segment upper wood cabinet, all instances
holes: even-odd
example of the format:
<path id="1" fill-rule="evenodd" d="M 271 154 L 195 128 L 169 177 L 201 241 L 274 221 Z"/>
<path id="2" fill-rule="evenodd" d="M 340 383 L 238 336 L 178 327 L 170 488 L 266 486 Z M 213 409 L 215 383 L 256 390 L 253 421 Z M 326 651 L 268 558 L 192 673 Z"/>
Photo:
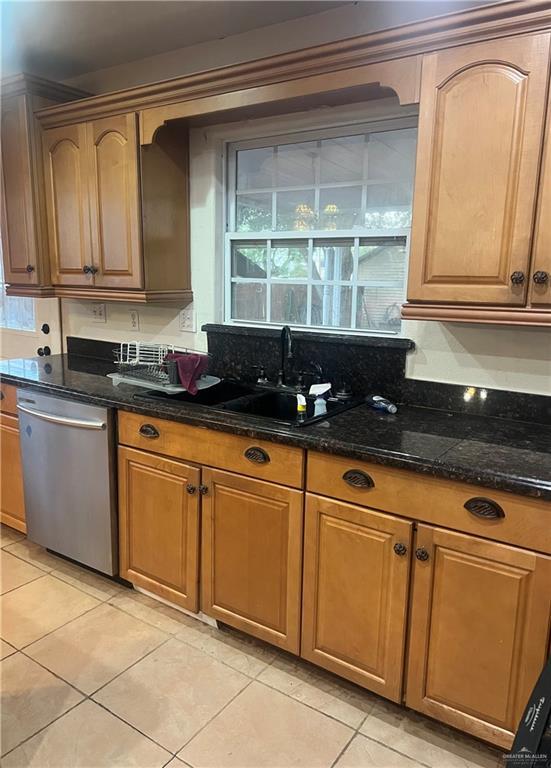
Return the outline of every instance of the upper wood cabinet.
<path id="1" fill-rule="evenodd" d="M 302 564 L 303 495 L 301 491 L 213 469 L 202 469 L 202 509 L 201 608 L 207 614 L 223 622 L 297 654 L 300 643 L 300 615 Z"/>
<path id="2" fill-rule="evenodd" d="M 173 125 L 160 128 L 153 144 L 143 148 L 139 145 L 136 113 L 130 113 L 45 130 L 43 139 L 52 279 L 56 295 L 64 297 L 118 300 L 130 300 L 134 302 L 169 301 L 188 302 L 191 298 L 189 250 L 188 159 L 187 129 Z"/>
<path id="3" fill-rule="evenodd" d="M 90 272 L 91 256 L 90 230 L 88 216 L 88 179 L 86 163 L 86 135 L 85 126 L 73 125 L 65 128 L 49 130 L 44 137 L 44 146 L 46 193 L 48 216 L 49 245 L 53 283 L 60 285 L 82 285 L 91 284 L 92 276 Z"/>
<path id="4" fill-rule="evenodd" d="M 424 56 L 423 63 L 408 293 L 408 303 L 403 314 L 407 317 L 416 317 L 415 303 L 525 306 L 530 282 L 531 245 L 549 72 L 550 33 L 508 38 L 454 48 Z"/>
<path id="5" fill-rule="evenodd" d="M 304 544 L 303 603 L 301 656 L 394 701 L 400 701 L 402 693 L 402 676 L 405 642 L 410 555 L 413 523 L 390 515 L 308 494 L 306 508 Z"/>
<path id="6" fill-rule="evenodd" d="M 95 121 L 87 125 L 88 141 L 91 150 L 90 163 L 90 200 L 92 224 L 92 264 L 98 270 L 95 276 L 95 286 L 103 287 L 138 288 L 143 285 L 143 272 L 141 254 L 141 242 L 137 123 L 134 113 Z"/>
<path id="7" fill-rule="evenodd" d="M 87 95 L 82 92 L 31 76 L 20 75 L 2 81 L 1 119 L 2 205 L 1 230 L 5 280 L 9 285 L 7 293 L 33 296 L 52 296 L 46 230 L 46 211 L 40 145 L 40 126 L 34 116 L 34 110 Z"/>
<path id="8" fill-rule="evenodd" d="M 406 704 L 416 710 L 506 748 L 510 747 L 525 705 L 547 657 L 551 598 L 551 559 L 543 555 L 420 524 L 417 531 L 412 603 Z"/>

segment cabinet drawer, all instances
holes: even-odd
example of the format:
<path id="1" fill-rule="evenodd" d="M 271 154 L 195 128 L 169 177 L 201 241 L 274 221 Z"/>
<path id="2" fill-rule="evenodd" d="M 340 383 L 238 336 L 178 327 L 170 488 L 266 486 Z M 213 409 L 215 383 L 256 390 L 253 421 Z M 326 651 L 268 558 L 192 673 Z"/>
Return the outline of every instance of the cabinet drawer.
<path id="1" fill-rule="evenodd" d="M 260 440 L 178 423 L 163 419 L 153 418 L 125 412 L 119 412 L 119 443 L 196 463 L 224 469 L 293 487 L 302 487 L 303 476 L 304 452 L 300 449 Z"/>
<path id="2" fill-rule="evenodd" d="M 412 471 L 390 468 L 366 462 L 316 453 L 308 453 L 307 491 L 363 505 L 437 525 L 551 554 L 551 505 L 540 500 L 445 479 L 420 476 Z M 493 519 L 479 516 L 487 507 L 486 500 L 494 502 L 499 516 Z M 473 503 L 474 512 L 468 511 L 464 505 L 472 499 L 482 501 Z"/>
<path id="3" fill-rule="evenodd" d="M 16 398 L 16 388 L 12 385 L 0 382 L 0 411 L 3 413 L 10 414 L 17 417 Z"/>

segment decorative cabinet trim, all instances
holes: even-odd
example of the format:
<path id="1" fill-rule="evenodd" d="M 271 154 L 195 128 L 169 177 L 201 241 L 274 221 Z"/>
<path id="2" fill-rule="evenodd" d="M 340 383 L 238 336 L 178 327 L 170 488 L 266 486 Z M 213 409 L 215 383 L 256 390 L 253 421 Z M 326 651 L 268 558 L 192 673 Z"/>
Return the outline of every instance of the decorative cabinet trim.
<path id="1" fill-rule="evenodd" d="M 219 68 L 161 82 L 85 99 L 77 106 L 43 110 L 38 115 L 44 126 L 54 126 L 136 110 L 146 109 L 234 92 L 238 102 L 244 89 L 251 89 L 283 81 L 330 73 L 336 71 L 406 57 L 471 42 L 544 29 L 551 23 L 551 13 L 545 0 L 517 0 L 509 3 L 477 8 L 352 38 L 249 62 Z"/>

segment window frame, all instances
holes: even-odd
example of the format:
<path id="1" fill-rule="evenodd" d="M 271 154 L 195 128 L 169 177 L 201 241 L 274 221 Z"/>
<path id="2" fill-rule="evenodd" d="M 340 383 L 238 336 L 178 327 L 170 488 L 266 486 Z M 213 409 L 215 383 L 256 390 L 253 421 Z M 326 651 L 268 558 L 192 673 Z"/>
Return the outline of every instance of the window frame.
<path id="1" fill-rule="evenodd" d="M 385 336 L 397 338 L 403 335 L 402 323 L 397 331 L 357 328 L 357 292 L 360 287 L 384 287 L 388 281 L 358 280 L 359 248 L 363 241 L 382 239 L 390 240 L 399 238 L 405 240 L 405 263 L 404 288 L 407 287 L 411 232 L 411 227 L 376 229 L 361 227 L 339 230 L 301 230 L 285 231 L 272 229 L 249 232 L 236 230 L 237 170 L 237 153 L 242 150 L 278 146 L 303 142 L 399 130 L 418 127 L 418 115 L 408 115 L 329 127 L 274 134 L 256 138 L 224 142 L 224 177 L 223 181 L 224 225 L 223 291 L 224 301 L 223 317 L 225 325 L 255 327 L 280 328 L 281 322 L 236 319 L 231 317 L 231 296 L 233 283 L 259 283 L 259 278 L 231 277 L 232 243 L 237 242 L 251 242 L 266 241 L 267 263 L 271 264 L 270 251 L 273 242 L 297 241 L 306 242 L 308 249 L 308 275 L 303 278 L 272 278 L 268 265 L 267 277 L 262 279 L 267 288 L 266 295 L 266 316 L 271 317 L 271 285 L 278 284 L 306 285 L 308 298 L 306 324 L 289 324 L 300 331 L 320 333 Z M 337 288 L 341 286 L 352 287 L 351 327 L 318 325 L 311 325 L 311 292 L 314 285 L 328 285 Z M 352 240 L 354 259 L 353 275 L 350 281 L 336 280 L 315 280 L 311 278 L 313 253 L 316 241 L 326 241 Z M 322 183 L 317 178 L 314 185 L 315 195 L 323 188 L 348 187 L 362 185 L 362 208 L 364 208 L 364 194 L 369 181 Z M 311 189 L 312 185 L 307 186 L 275 187 L 265 190 L 275 195 L 277 191 Z M 272 198 L 272 223 L 275 217 L 275 206 Z M 261 188 L 249 191 L 256 193 L 265 191 Z M 381 183 L 374 179 L 373 184 Z"/>

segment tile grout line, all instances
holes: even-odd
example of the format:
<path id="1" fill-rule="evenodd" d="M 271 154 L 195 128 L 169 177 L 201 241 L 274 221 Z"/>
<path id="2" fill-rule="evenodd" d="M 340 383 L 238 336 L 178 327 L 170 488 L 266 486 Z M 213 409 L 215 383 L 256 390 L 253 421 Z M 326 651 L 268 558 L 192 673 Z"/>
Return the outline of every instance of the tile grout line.
<path id="1" fill-rule="evenodd" d="M 1 757 L 4 758 L 12 752 L 17 749 L 37 735 L 45 730 L 76 708 L 82 704 L 86 699 L 83 699 L 56 717 L 50 722 L 45 725 L 24 739 L 15 746 L 9 750 L 5 753 L 3 753 Z"/>
<path id="2" fill-rule="evenodd" d="M 179 753 L 209 725 L 234 701 L 255 682 L 254 678 L 249 678 L 249 682 L 244 687 L 228 700 L 224 706 L 215 714 L 188 739 L 184 743 L 174 754 L 174 757 L 178 757 Z"/>
<path id="3" fill-rule="evenodd" d="M 49 574 L 42 572 L 40 576 L 35 577 L 17 586 L 2 592 L 0 595 L 0 598 L 10 594 L 27 585 L 37 581 L 43 578 Z M 27 561 L 22 561 L 25 562 Z"/>
<path id="4" fill-rule="evenodd" d="M 357 731 L 353 731 L 352 735 L 330 765 L 329 768 L 335 768 L 335 767 L 350 745 L 357 735 Z"/>
<path id="5" fill-rule="evenodd" d="M 148 657 L 153 653 L 164 646 L 170 639 L 170 637 L 166 637 L 163 641 L 139 658 L 130 664 L 130 665 L 119 672 L 111 679 L 101 685 L 88 695 L 90 699 L 95 696 L 106 687 L 116 680 L 123 674 Z M 105 705 L 103 705 L 107 709 Z"/>
<path id="6" fill-rule="evenodd" d="M 72 586 L 87 595 L 93 597 L 101 602 L 105 602 L 111 599 L 117 594 L 119 588 L 124 589 L 125 587 L 117 582 L 112 582 L 106 577 L 107 582 L 116 585 L 117 591 L 105 598 L 99 598 L 84 589 L 69 582 L 57 575 L 59 572 L 63 573 L 62 568 L 53 568 L 50 570 L 46 570 L 46 566 L 39 564 L 35 561 L 29 560 L 24 558 L 20 555 L 9 551 L 8 547 L 21 542 L 13 542 L 1 548 L 2 551 L 5 551 L 12 556 L 25 563 L 42 571 L 44 576 L 48 575 L 70 586 Z M 89 571 L 83 567 L 75 563 L 69 563 L 76 568 L 82 567 L 82 573 L 89 573 L 100 578 L 105 578 L 93 571 Z M 60 558 L 59 566 L 66 562 L 64 559 Z M 35 579 L 31 579 L 28 583 L 30 583 L 43 577 L 36 577 Z M 76 581 L 80 581 L 77 577 L 74 577 Z M 19 586 L 26 586 L 23 584 Z"/>
<path id="7" fill-rule="evenodd" d="M 150 736 L 143 732 L 138 728 L 127 721 L 123 717 L 107 708 L 106 706 L 88 696 L 88 700 L 97 705 L 106 712 L 114 717 L 142 736 L 147 739 L 170 755 L 171 755 L 171 759 L 176 755 L 171 750 L 166 748 Z"/>

